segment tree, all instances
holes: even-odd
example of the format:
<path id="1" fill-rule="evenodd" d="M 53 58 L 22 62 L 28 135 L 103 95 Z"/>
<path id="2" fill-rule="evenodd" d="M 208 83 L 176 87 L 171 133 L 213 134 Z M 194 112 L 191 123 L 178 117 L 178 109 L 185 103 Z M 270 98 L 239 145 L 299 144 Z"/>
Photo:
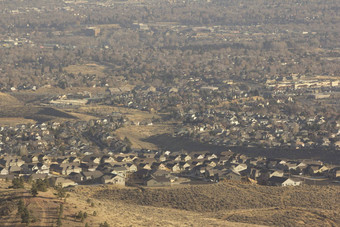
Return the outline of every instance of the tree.
<path id="1" fill-rule="evenodd" d="M 64 208 L 63 204 L 60 204 L 59 209 L 59 216 L 60 218 L 63 214 L 63 210 Z"/>
<path id="2" fill-rule="evenodd" d="M 58 217 L 57 221 L 56 225 L 57 223 L 57 227 L 61 227 L 62 226 L 62 222 L 60 217 Z"/>
<path id="3" fill-rule="evenodd" d="M 22 199 L 20 199 L 18 203 L 18 214 L 21 215 L 23 211 L 23 210 L 25 207 L 24 203 Z"/>
<path id="4" fill-rule="evenodd" d="M 12 186 L 14 189 L 23 188 L 24 188 L 24 181 L 22 177 L 18 178 L 14 178 L 12 181 Z"/>
<path id="5" fill-rule="evenodd" d="M 34 184 L 32 184 L 31 193 L 33 197 L 36 197 L 38 194 L 37 186 Z"/>
<path id="6" fill-rule="evenodd" d="M 27 208 L 28 207 L 24 207 L 21 213 L 21 223 L 24 223 L 29 224 L 30 222 L 30 214 Z"/>
<path id="7" fill-rule="evenodd" d="M 100 224 L 99 227 L 110 227 L 108 223 L 105 221 L 105 222 Z"/>
<path id="8" fill-rule="evenodd" d="M 58 184 L 55 188 L 57 192 L 57 197 L 60 198 L 64 198 L 66 196 L 66 192 L 64 188 L 63 188 L 61 184 Z"/>

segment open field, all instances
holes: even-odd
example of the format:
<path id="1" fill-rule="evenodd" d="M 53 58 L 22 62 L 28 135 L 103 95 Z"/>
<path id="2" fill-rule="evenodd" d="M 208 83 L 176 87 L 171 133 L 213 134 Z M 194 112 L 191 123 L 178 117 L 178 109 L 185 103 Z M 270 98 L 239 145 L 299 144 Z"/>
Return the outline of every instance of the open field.
<path id="1" fill-rule="evenodd" d="M 104 188 L 94 193 L 92 198 L 97 198 L 104 203 L 108 202 L 107 198 L 115 204 L 123 202 L 132 205 L 146 207 L 158 207 L 162 209 L 168 208 L 200 213 L 214 219 L 263 225 L 276 226 L 338 226 L 340 223 L 340 187 L 334 186 L 320 187 L 320 186 L 284 187 L 286 188 L 230 183 L 231 182 L 210 185 L 190 186 L 183 186 L 171 188 L 160 188 L 156 189 L 144 188 L 138 188 L 120 189 L 112 187 Z"/>
<path id="2" fill-rule="evenodd" d="M 5 108 L 9 106 L 19 106 L 23 105 L 23 103 L 19 101 L 19 100 L 12 96 L 8 94 L 0 92 L 0 108 Z"/>
<path id="3" fill-rule="evenodd" d="M 128 126 L 121 128 L 120 128 L 116 131 L 116 135 L 123 140 L 126 136 L 132 143 L 131 147 L 134 148 L 139 148 L 150 149 L 150 150 L 159 148 L 158 147 L 158 146 L 152 143 L 147 142 L 144 140 L 152 136 L 165 133 L 170 133 L 174 130 L 173 129 L 171 125 L 161 124 L 154 124 L 156 125 L 144 126 Z"/>
<path id="4" fill-rule="evenodd" d="M 17 125 L 20 124 L 33 124 L 37 122 L 31 119 L 19 118 L 8 118 L 4 117 L 6 118 L 0 118 L 0 125 L 7 126 L 12 126 L 12 127 Z"/>
<path id="5" fill-rule="evenodd" d="M 32 197 L 28 190 L 30 186 L 26 184 L 26 189 L 8 189 L 9 183 L 2 182 L 0 189 L 0 213 L 0 226 L 23 226 L 17 213 L 16 205 L 19 199 L 23 199 L 28 208 L 38 220 L 30 226 L 55 226 L 57 218 L 57 210 L 62 202 L 64 206 L 63 226 L 84 226 L 86 222 L 91 226 L 98 226 L 106 220 L 111 226 L 335 226 L 340 226 L 340 186 L 310 186 L 306 185 L 297 187 L 273 187 L 227 182 L 194 186 L 182 185 L 164 188 L 132 188 L 107 185 L 78 186 L 67 189 L 69 196 L 66 201 L 56 198 L 54 189 L 50 189 L 46 192 L 39 192 L 38 197 Z M 83 223 L 75 219 L 73 215 L 80 211 L 87 212 L 88 216 Z"/>
<path id="6" fill-rule="evenodd" d="M 82 73 L 83 74 L 95 74 L 101 77 L 105 76 L 105 74 L 104 72 L 106 68 L 105 66 L 96 64 L 86 64 L 82 65 L 71 65 L 67 67 L 63 68 L 66 72 L 76 74 Z"/>

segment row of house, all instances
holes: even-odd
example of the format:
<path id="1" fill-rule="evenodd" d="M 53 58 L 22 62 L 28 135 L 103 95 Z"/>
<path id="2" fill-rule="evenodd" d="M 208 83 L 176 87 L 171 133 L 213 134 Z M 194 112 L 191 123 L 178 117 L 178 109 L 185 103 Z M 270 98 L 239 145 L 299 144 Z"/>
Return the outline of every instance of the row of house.
<path id="1" fill-rule="evenodd" d="M 302 183 L 294 178 L 288 177 L 294 175 L 299 176 L 303 175 L 312 176 L 323 176 L 333 179 L 338 179 L 340 175 L 340 167 L 330 167 L 319 161 L 308 160 L 298 161 L 275 159 L 269 159 L 262 157 L 252 158 L 229 151 L 214 153 L 208 151 L 192 152 L 176 152 L 164 151 L 166 152 L 141 150 L 137 152 L 123 153 L 112 155 L 88 155 L 80 157 L 74 156 L 53 157 L 45 154 L 33 154 L 21 157 L 5 156 L 0 159 L 0 174 L 3 179 L 9 176 L 29 176 L 40 177 L 52 176 L 70 180 L 77 184 L 110 183 L 120 185 L 126 185 L 166 186 L 173 184 L 187 182 L 192 180 L 199 181 L 218 182 L 223 180 L 242 181 L 249 181 L 267 185 L 298 185 Z"/>

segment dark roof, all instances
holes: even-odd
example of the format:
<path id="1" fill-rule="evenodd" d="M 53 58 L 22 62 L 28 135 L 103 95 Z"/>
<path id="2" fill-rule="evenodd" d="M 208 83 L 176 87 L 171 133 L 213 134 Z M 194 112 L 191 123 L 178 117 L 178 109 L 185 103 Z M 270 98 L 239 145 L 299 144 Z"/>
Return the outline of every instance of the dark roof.
<path id="1" fill-rule="evenodd" d="M 273 176 L 267 180 L 274 183 L 280 183 L 281 184 L 287 180 L 289 178 L 285 177 L 281 177 Z"/>

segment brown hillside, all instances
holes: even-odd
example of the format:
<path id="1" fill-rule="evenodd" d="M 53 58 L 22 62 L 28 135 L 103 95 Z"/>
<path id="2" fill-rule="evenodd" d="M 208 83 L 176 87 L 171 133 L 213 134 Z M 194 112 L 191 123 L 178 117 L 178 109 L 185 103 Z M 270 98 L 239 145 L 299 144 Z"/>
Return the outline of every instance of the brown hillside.
<path id="1" fill-rule="evenodd" d="M 123 202 L 133 205 L 174 208 L 202 213 L 209 213 L 216 218 L 230 221 L 264 225 L 287 226 L 294 226 L 298 225 L 309 226 L 338 226 L 340 223 L 340 188 L 335 186 L 324 187 L 316 186 L 288 187 L 284 188 L 230 183 L 220 183 L 220 184 L 151 189 L 149 188 L 128 188 L 120 189 L 112 187 L 99 190 L 92 196 L 102 201 L 106 201 L 109 197 L 109 201 Z"/>
<path id="2" fill-rule="evenodd" d="M 0 108 L 5 108 L 7 106 L 19 106 L 23 105 L 23 103 L 19 101 L 19 100 L 12 96 L 8 94 L 0 92 Z"/>

